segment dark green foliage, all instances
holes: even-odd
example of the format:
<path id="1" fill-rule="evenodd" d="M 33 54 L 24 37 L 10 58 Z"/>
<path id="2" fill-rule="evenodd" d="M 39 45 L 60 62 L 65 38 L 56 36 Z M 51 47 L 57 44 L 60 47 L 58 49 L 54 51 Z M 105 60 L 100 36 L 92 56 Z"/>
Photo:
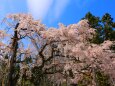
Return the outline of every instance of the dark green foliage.
<path id="1" fill-rule="evenodd" d="M 114 27 L 115 29 L 115 22 L 113 22 L 112 27 Z"/>
<path id="2" fill-rule="evenodd" d="M 89 22 L 89 24 L 91 28 L 95 28 L 96 30 L 96 34 L 93 38 L 92 40 L 89 40 L 93 43 L 99 44 L 102 43 L 106 40 L 111 40 L 111 41 L 115 40 L 115 29 L 114 31 L 115 26 L 115 22 L 113 22 L 113 19 L 109 13 L 105 13 L 100 20 L 100 17 L 97 17 L 92 14 L 89 12 L 88 12 L 83 19 L 87 19 Z"/>
<path id="3" fill-rule="evenodd" d="M 35 84 L 32 86 L 55 86 L 53 85 L 54 83 L 49 79 L 48 79 L 47 75 L 43 73 L 41 68 L 36 66 L 36 67 L 33 68 L 32 71 L 31 83 Z"/>
<path id="4" fill-rule="evenodd" d="M 112 25 L 113 23 L 113 18 L 110 17 L 112 16 L 108 13 L 104 13 L 106 14 L 103 16 L 101 21 L 106 25 Z"/>
<path id="5" fill-rule="evenodd" d="M 96 85 L 99 86 L 111 86 L 109 82 L 109 77 L 102 72 L 100 71 L 96 71 L 95 73 L 96 77 L 95 75 L 96 81 Z"/>
<path id="6" fill-rule="evenodd" d="M 67 86 L 67 83 L 65 81 L 64 84 L 63 82 L 61 86 Z"/>
<path id="7" fill-rule="evenodd" d="M 100 21 L 99 17 L 96 17 L 89 12 L 85 15 L 85 19 L 88 19 L 90 26 L 94 28 L 98 26 L 99 25 L 99 21 Z"/>
<path id="8" fill-rule="evenodd" d="M 85 75 L 84 74 L 83 79 L 78 82 L 78 86 L 87 86 L 92 84 L 92 76 L 90 75 Z"/>
<path id="9" fill-rule="evenodd" d="M 110 35 L 110 37 L 111 41 L 115 40 L 115 31 L 112 31 Z"/>
<path id="10" fill-rule="evenodd" d="M 35 86 L 39 86 L 39 85 L 41 81 L 43 76 L 42 69 L 38 67 L 34 67 L 32 70 L 32 76 L 31 83 L 32 81 Z"/>
<path id="11" fill-rule="evenodd" d="M 114 54 L 115 52 L 115 42 L 111 47 L 110 45 L 110 49 L 113 50 Z M 114 58 L 115 58 L 115 57 L 114 56 Z"/>
<path id="12" fill-rule="evenodd" d="M 69 77 L 70 77 L 74 78 L 74 74 L 73 74 L 72 70 L 69 70 Z"/>
<path id="13" fill-rule="evenodd" d="M 96 70 L 95 73 L 95 80 L 96 86 L 111 86 L 110 82 L 109 79 L 110 81 L 109 77 L 110 76 L 108 76 L 101 71 Z M 83 79 L 78 82 L 78 86 L 84 86 L 93 85 L 92 80 L 93 79 L 92 75 L 86 76 L 88 75 L 84 75 Z"/>
<path id="14" fill-rule="evenodd" d="M 27 57 L 25 60 L 26 64 L 32 63 L 32 58 L 31 57 Z"/>
<path id="15" fill-rule="evenodd" d="M 113 23 L 113 18 L 111 18 L 111 15 L 107 13 L 102 17 L 102 19 L 101 20 L 103 24 L 104 30 L 103 29 L 105 37 L 104 38 L 105 40 L 109 40 L 113 39 L 111 35 L 112 35 L 113 29 L 112 25 Z"/>
<path id="16" fill-rule="evenodd" d="M 93 38 L 93 39 L 90 40 L 91 43 L 99 44 L 103 42 L 103 38 L 100 36 L 102 35 L 97 32 Z"/>

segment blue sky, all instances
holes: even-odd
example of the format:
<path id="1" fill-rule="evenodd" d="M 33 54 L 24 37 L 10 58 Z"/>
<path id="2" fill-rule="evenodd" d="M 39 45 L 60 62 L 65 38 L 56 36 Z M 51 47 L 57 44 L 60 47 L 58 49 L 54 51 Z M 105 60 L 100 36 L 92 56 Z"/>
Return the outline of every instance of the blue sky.
<path id="1" fill-rule="evenodd" d="M 6 16 L 7 14 L 14 13 L 27 13 L 32 14 L 35 19 L 41 19 L 44 24 L 49 27 L 57 27 L 58 25 L 58 23 L 62 23 L 66 25 L 74 23 L 77 23 L 86 13 L 90 11 L 91 12 L 95 15 L 97 16 L 101 16 L 105 13 L 107 12 L 111 14 L 114 19 L 115 19 L 115 9 L 114 4 L 115 6 L 115 0 L 0 0 L 0 20 Z"/>

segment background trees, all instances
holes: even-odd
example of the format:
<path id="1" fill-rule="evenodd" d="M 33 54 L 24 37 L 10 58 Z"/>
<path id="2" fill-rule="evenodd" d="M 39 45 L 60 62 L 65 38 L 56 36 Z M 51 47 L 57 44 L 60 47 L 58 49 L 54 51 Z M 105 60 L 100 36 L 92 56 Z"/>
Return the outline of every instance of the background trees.
<path id="1" fill-rule="evenodd" d="M 94 16 L 94 15 L 89 12 L 88 12 L 83 19 L 88 19 L 90 26 L 91 27 L 96 29 L 96 35 L 93 39 L 92 41 L 93 43 L 97 43 L 97 44 L 101 43 L 106 40 L 115 40 L 115 36 L 114 33 L 115 35 L 114 27 L 115 29 L 114 23 L 115 25 L 115 22 L 113 22 L 113 19 L 109 13 L 105 13 L 102 17 L 102 18 Z"/>
<path id="2" fill-rule="evenodd" d="M 48 29 L 38 20 L 34 20 L 31 15 L 25 14 L 12 14 L 6 17 L 6 19 L 3 26 L 6 26 L 10 27 L 9 31 L 7 34 L 3 31 L 1 29 L 0 34 L 0 40 L 1 38 L 0 47 L 1 51 L 0 52 L 0 63 L 1 61 L 0 68 L 1 68 L 0 72 L 1 76 L 0 78 L 0 82 L 2 86 L 6 85 L 13 86 L 44 86 L 69 85 L 88 86 L 86 85 L 93 86 L 99 85 L 102 86 L 110 86 L 115 84 L 114 82 L 115 75 L 114 71 L 115 67 L 115 60 L 114 45 L 113 47 L 114 41 L 108 37 L 108 31 L 106 35 L 105 36 L 105 32 L 103 28 L 104 26 L 100 23 L 99 22 L 99 18 L 94 16 L 90 13 L 89 12 L 86 16 L 87 20 L 86 19 L 82 20 L 76 24 L 72 24 L 67 26 L 65 26 L 62 24 L 59 25 L 59 28 L 48 28 Z M 105 18 L 103 18 L 103 22 L 108 28 L 108 24 L 110 26 L 112 19 L 109 17 Z M 91 39 L 96 40 L 97 40 L 96 43 L 103 43 L 99 45 L 91 42 L 90 41 Z M 94 37 L 98 37 L 94 39 L 93 39 Z M 103 80 L 107 82 L 102 82 Z M 111 29 L 113 26 L 111 25 Z M 5 71 L 4 73 L 2 72 Z"/>

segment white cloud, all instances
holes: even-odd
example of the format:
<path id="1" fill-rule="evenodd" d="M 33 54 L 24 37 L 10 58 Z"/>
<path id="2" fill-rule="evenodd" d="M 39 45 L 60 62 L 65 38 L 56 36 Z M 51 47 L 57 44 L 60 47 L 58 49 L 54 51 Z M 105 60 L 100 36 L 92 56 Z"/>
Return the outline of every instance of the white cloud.
<path id="1" fill-rule="evenodd" d="M 61 15 L 69 3 L 70 0 L 56 0 L 54 8 L 54 15 L 57 20 Z"/>
<path id="2" fill-rule="evenodd" d="M 48 14 L 48 17 L 52 18 L 57 19 L 60 17 L 64 10 L 67 6 L 70 0 L 27 0 L 27 2 L 29 13 L 31 13 L 34 17 L 40 19 L 44 19 Z"/>
<path id="3" fill-rule="evenodd" d="M 49 9 L 51 6 L 53 2 L 53 0 L 27 0 L 28 10 L 29 8 L 29 13 L 30 13 L 36 18 L 42 19 L 45 18 L 45 17 L 47 14 L 49 10 Z"/>

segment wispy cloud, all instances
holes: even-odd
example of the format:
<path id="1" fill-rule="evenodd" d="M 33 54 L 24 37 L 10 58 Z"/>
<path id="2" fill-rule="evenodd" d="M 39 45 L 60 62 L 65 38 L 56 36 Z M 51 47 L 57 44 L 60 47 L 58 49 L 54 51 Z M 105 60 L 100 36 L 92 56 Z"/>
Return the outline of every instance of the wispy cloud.
<path id="1" fill-rule="evenodd" d="M 70 0 L 56 0 L 55 2 L 54 11 L 54 15 L 56 19 L 60 17 L 63 12 L 69 3 Z"/>
<path id="2" fill-rule="evenodd" d="M 87 6 L 96 0 L 75 0 L 75 2 L 78 8 L 81 9 Z"/>
<path id="3" fill-rule="evenodd" d="M 64 10 L 67 6 L 70 0 L 27 0 L 27 1 L 29 12 L 30 13 L 36 18 L 43 19 L 48 15 L 53 18 L 56 19 L 58 19 L 60 17 Z"/>
<path id="4" fill-rule="evenodd" d="M 29 8 L 29 13 L 30 13 L 36 18 L 42 19 L 45 18 L 45 17 L 47 14 L 51 5 L 52 5 L 53 1 L 54 0 L 27 0 L 28 10 Z"/>

